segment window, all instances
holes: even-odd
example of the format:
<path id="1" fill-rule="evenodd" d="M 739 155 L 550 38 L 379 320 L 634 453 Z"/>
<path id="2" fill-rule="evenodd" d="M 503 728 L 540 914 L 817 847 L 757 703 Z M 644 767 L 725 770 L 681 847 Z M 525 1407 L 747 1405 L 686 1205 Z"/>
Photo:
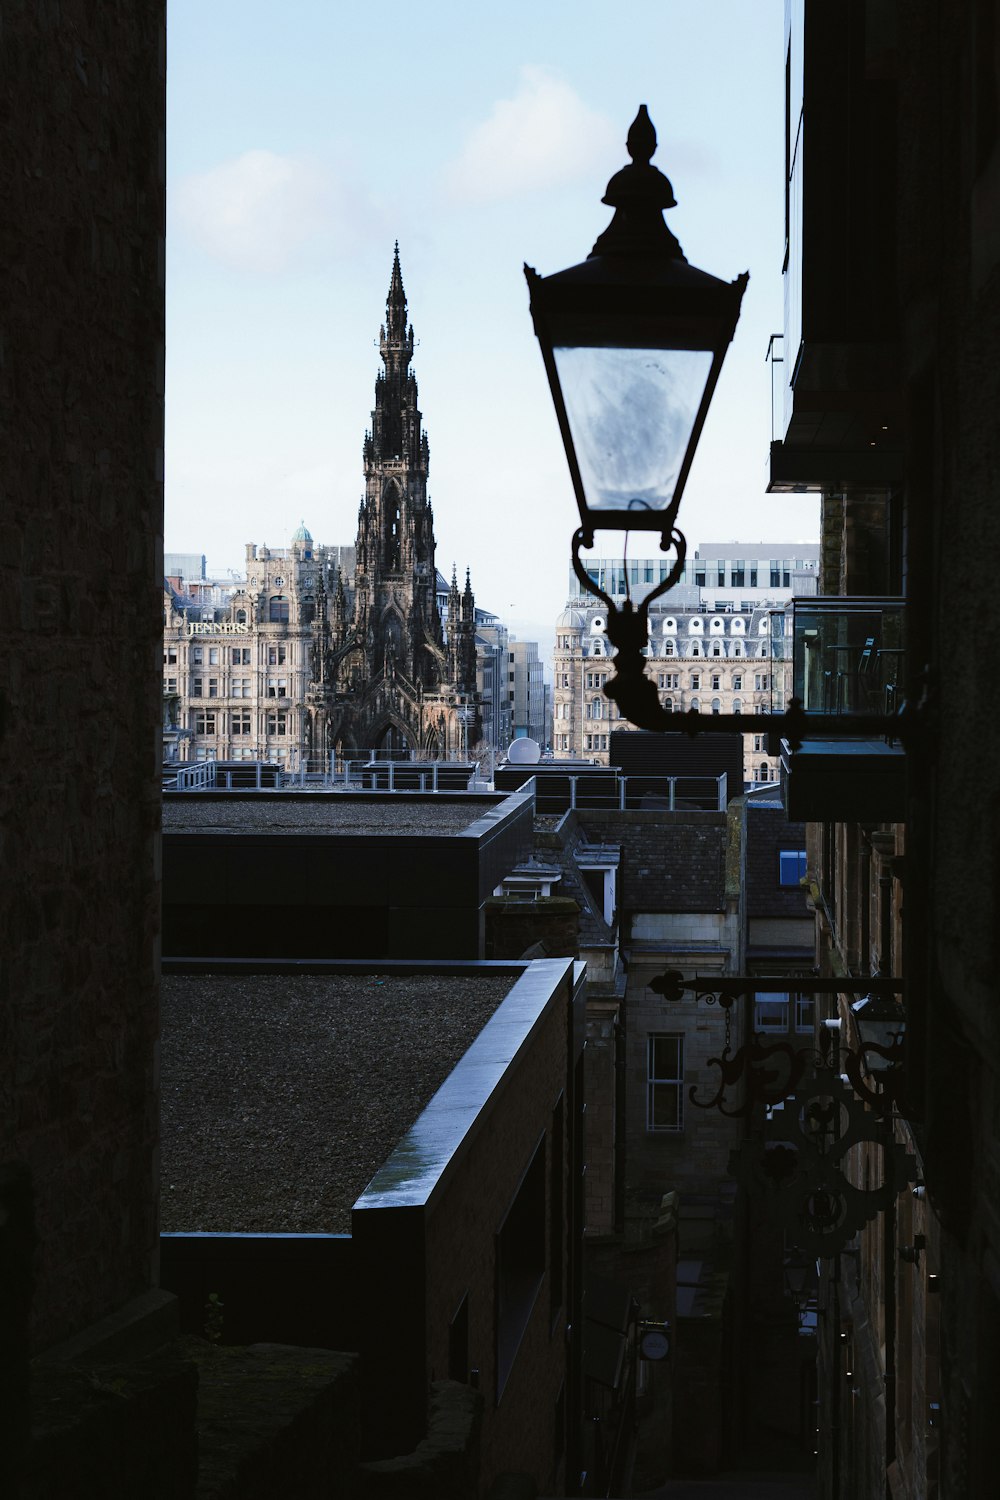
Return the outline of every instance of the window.
<path id="1" fill-rule="evenodd" d="M 169 646 L 164 650 L 163 657 L 164 665 L 176 665 L 178 659 L 176 646 Z"/>
<path id="2" fill-rule="evenodd" d="M 201 710 L 196 713 L 195 718 L 195 732 L 200 735 L 215 734 L 216 719 L 216 715 L 214 711 L 207 711 Z"/>
<path id="3" fill-rule="evenodd" d="M 703 654 L 702 645 L 696 640 L 691 644 L 690 655 L 694 658 L 701 658 Z"/>
<path id="4" fill-rule="evenodd" d="M 696 697 L 691 699 L 690 709 L 695 712 L 700 712 L 700 704 L 699 699 Z"/>
<path id="5" fill-rule="evenodd" d="M 770 781 L 770 770 L 768 764 L 764 762 L 762 762 L 759 767 L 758 780 L 762 783 L 766 783 Z"/>
<path id="6" fill-rule="evenodd" d="M 765 736 L 757 734 L 753 735 L 753 751 L 760 754 L 765 748 Z"/>
<path id="7" fill-rule="evenodd" d="M 193 697 L 200 697 L 204 696 L 204 683 L 203 678 L 199 676 L 192 677 L 192 685 L 191 692 Z"/>
<path id="8" fill-rule="evenodd" d="M 177 683 L 178 679 L 175 677 L 164 678 L 163 689 L 165 693 L 172 694 L 177 694 Z"/>
<path id="9" fill-rule="evenodd" d="M 675 642 L 671 639 L 666 639 L 663 644 L 663 653 L 664 657 L 673 657 L 676 653 L 676 649 Z"/>
<path id="10" fill-rule="evenodd" d="M 218 666 L 220 663 L 220 652 L 218 647 L 210 647 L 208 653 L 208 664 L 211 666 Z"/>
<path id="11" fill-rule="evenodd" d="M 785 1032 L 788 1028 L 788 992 L 773 994 L 755 994 L 755 1030 L 759 1032 Z"/>
<path id="12" fill-rule="evenodd" d="M 692 690 L 696 690 L 700 689 L 701 683 L 701 676 L 700 671 L 692 671 L 690 675 L 690 686 Z"/>
<path id="13" fill-rule="evenodd" d="M 218 688 L 219 679 L 216 677 L 211 677 L 208 681 L 208 696 L 211 698 L 219 697 Z"/>
<path id="14" fill-rule="evenodd" d="M 745 584 L 745 560 L 736 560 L 732 562 L 731 577 L 732 587 L 737 588 L 742 588 Z"/>
<path id="15" fill-rule="evenodd" d="M 267 680 L 267 696 L 272 698 L 276 697 L 281 698 L 287 696 L 287 679 L 282 677 L 278 678 L 270 677 Z"/>
<path id="16" fill-rule="evenodd" d="M 713 634 L 720 634 L 724 632 L 724 621 L 718 617 L 714 617 L 710 623 L 710 632 Z"/>
<path id="17" fill-rule="evenodd" d="M 663 708 L 665 712 L 673 712 L 674 706 L 672 697 L 666 697 L 663 701 Z"/>
<path id="18" fill-rule="evenodd" d="M 248 698 L 252 695 L 250 690 L 251 684 L 249 678 L 233 678 L 231 685 L 231 696 L 235 698 Z"/>
<path id="19" fill-rule="evenodd" d="M 732 681 L 732 686 L 734 691 L 742 691 L 742 672 L 737 672 L 733 674 Z"/>
<path id="20" fill-rule="evenodd" d="M 679 674 L 673 672 L 659 673 L 659 687 L 662 689 L 677 689 L 679 686 Z"/>
<path id="21" fill-rule="evenodd" d="M 711 676 L 711 686 L 713 691 L 719 691 L 721 688 L 721 674 L 717 673 L 713 673 Z"/>
<path id="22" fill-rule="evenodd" d="M 289 623 L 289 601 L 279 594 L 270 598 L 268 618 L 271 623 Z"/>
<path id="23" fill-rule="evenodd" d="M 793 992 L 781 992 L 769 994 L 756 993 L 755 998 L 755 1030 L 759 1032 L 788 1032 L 790 1012 L 794 1015 L 794 1028 L 797 1033 L 811 1033 L 814 1025 L 814 997 Z"/>
<path id="24" fill-rule="evenodd" d="M 232 736 L 238 736 L 242 735 L 249 736 L 251 733 L 251 716 L 248 710 L 239 710 L 232 713 Z"/>
<path id="25" fill-rule="evenodd" d="M 279 665 L 286 663 L 286 647 L 284 643 L 275 645 L 269 645 L 267 660 L 269 665 Z"/>
<path id="26" fill-rule="evenodd" d="M 744 643 L 740 640 L 735 640 L 732 645 L 731 652 L 733 658 L 742 658 L 744 655 Z"/>
<path id="27" fill-rule="evenodd" d="M 711 712 L 716 715 L 721 713 L 721 703 L 719 698 L 716 697 L 711 700 Z"/>
<path id="28" fill-rule="evenodd" d="M 647 1040 L 647 1130 L 679 1132 L 683 1124 L 683 1036 L 679 1034 L 649 1034 Z"/>
<path id="29" fill-rule="evenodd" d="M 756 673 L 754 680 L 754 686 L 756 691 L 767 691 L 770 686 L 770 675 L 767 673 Z"/>
<path id="30" fill-rule="evenodd" d="M 564 672 L 560 674 L 557 674 L 558 680 L 557 685 L 564 689 L 569 689 L 570 685 L 570 677 L 569 673 Z"/>
<path id="31" fill-rule="evenodd" d="M 233 665 L 250 665 L 250 648 L 242 647 L 233 647 L 231 653 L 231 660 Z"/>
<path id="32" fill-rule="evenodd" d="M 689 624 L 689 634 L 701 634 L 703 631 L 703 622 L 701 618 L 697 617 L 692 617 Z"/>
<path id="33" fill-rule="evenodd" d="M 496 1292 L 496 1391 L 498 1401 L 507 1381 L 544 1277 L 545 1266 L 546 1219 L 545 1142 L 543 1137 L 536 1149 L 496 1236 L 495 1257 Z"/>
<path id="34" fill-rule="evenodd" d="M 749 586 L 755 589 L 758 585 L 758 571 L 756 566 L 752 564 L 750 571 Z"/>
<path id="35" fill-rule="evenodd" d="M 241 624 L 247 624 L 247 613 L 245 609 L 240 609 L 236 611 L 235 618 L 236 623 Z"/>
<path id="36" fill-rule="evenodd" d="M 738 698 L 734 698 L 732 704 L 732 711 L 734 714 L 738 714 L 742 713 L 742 701 Z"/>
<path id="37" fill-rule="evenodd" d="M 190 659 L 192 664 L 197 665 L 203 665 L 204 655 L 202 646 L 196 645 L 191 648 L 191 652 Z"/>
<path id="38" fill-rule="evenodd" d="M 602 719 L 604 716 L 604 707 L 603 700 L 596 699 L 591 701 L 587 702 L 585 709 L 585 717 L 589 719 Z"/>
<path id="39" fill-rule="evenodd" d="M 779 855 L 779 885 L 783 887 L 798 887 L 806 874 L 807 857 L 805 850 L 780 850 Z"/>
<path id="40" fill-rule="evenodd" d="M 287 715 L 283 712 L 269 712 L 267 716 L 267 732 L 270 735 L 283 736 L 287 734 Z"/>

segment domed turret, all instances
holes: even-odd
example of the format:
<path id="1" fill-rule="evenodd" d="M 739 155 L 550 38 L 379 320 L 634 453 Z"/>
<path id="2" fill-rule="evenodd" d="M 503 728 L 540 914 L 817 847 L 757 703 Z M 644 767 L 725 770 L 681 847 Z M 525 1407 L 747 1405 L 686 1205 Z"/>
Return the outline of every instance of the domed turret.
<path id="1" fill-rule="evenodd" d="M 560 630 L 584 630 L 584 619 L 581 612 L 572 608 L 568 608 L 559 615 L 555 627 Z"/>

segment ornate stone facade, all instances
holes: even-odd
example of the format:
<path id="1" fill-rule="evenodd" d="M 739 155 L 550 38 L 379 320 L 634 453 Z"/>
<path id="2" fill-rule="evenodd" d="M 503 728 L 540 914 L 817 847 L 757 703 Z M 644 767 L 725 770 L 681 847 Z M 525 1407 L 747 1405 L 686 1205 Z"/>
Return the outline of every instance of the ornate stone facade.
<path id="1" fill-rule="evenodd" d="M 817 544 L 715 543 L 694 554 L 678 587 L 652 604 L 649 616 L 648 673 L 657 686 L 661 704 L 668 712 L 718 714 L 781 711 L 791 693 L 790 598 L 816 592 Z M 580 596 L 579 584 L 571 574 L 572 594 L 555 627 L 552 743 L 555 759 L 582 758 L 607 765 L 611 731 L 630 727 L 603 689 L 614 673 L 613 650 L 606 637 L 607 611 L 599 599 Z M 619 604 L 629 596 L 640 601 L 666 573 L 661 559 L 609 560 L 594 563 L 595 582 Z M 766 734 L 744 735 L 744 778 L 748 784 L 778 780 L 779 760 L 770 754 Z"/>
<path id="2" fill-rule="evenodd" d="M 463 591 L 453 570 L 444 628 L 439 607 L 432 510 L 427 495 L 429 448 L 417 403 L 417 384 L 411 366 L 414 342 L 396 248 L 380 346 L 384 369 L 377 378 L 372 424 L 362 448 L 365 482 L 355 548 L 316 545 L 303 524 L 287 549 L 247 546 L 247 577 L 223 609 L 195 608 L 169 586 L 165 592 L 164 694 L 182 758 L 269 759 L 293 769 L 323 770 L 332 754 L 382 749 L 438 758 L 461 752 L 479 737 L 474 598 L 468 573 Z"/>

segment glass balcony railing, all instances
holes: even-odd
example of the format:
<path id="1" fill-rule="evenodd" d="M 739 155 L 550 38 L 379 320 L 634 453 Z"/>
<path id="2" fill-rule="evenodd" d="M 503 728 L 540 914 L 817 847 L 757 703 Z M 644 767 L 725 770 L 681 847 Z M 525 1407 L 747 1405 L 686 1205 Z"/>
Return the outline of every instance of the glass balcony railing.
<path id="1" fill-rule="evenodd" d="M 900 598 L 856 597 L 813 597 L 793 600 L 793 690 L 807 714 L 846 715 L 878 715 L 895 713 L 901 703 L 905 658 L 904 604 Z"/>

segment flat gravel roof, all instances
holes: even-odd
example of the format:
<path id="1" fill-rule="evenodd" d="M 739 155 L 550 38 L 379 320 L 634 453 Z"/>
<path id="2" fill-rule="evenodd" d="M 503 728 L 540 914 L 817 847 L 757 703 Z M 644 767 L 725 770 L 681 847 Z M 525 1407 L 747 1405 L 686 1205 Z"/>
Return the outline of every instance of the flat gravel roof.
<path id="1" fill-rule="evenodd" d="M 265 794 L 228 801 L 187 793 L 180 797 L 163 800 L 163 827 L 165 832 L 194 833 L 257 834 L 273 832 L 312 835 L 390 834 L 396 836 L 461 833 L 493 809 L 495 802 L 417 802 L 385 793 L 385 801 L 355 801 L 348 796 L 312 797 L 286 801 Z"/>
<path id="2" fill-rule="evenodd" d="M 161 1084 L 162 1097 L 161 1228 L 166 1232 L 349 1233 L 352 1206 L 517 981 L 517 973 L 471 976 L 370 974 L 366 975 L 165 976 L 162 993 Z"/>

